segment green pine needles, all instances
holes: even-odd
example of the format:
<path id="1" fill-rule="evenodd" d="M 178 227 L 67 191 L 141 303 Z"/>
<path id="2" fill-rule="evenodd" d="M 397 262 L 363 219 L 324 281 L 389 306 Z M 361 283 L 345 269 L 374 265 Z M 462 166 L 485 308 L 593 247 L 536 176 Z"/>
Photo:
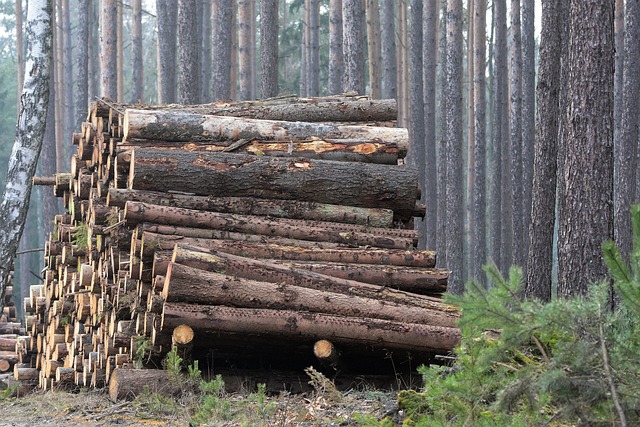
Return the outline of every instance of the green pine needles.
<path id="1" fill-rule="evenodd" d="M 613 278 L 613 288 L 619 297 L 619 306 L 611 310 L 611 282 L 593 284 L 588 295 L 571 299 L 557 299 L 547 304 L 522 298 L 523 276 L 520 268 L 512 267 L 507 278 L 503 277 L 495 266 L 484 267 L 495 286 L 488 291 L 478 283 L 471 281 L 464 296 L 447 296 L 448 301 L 462 308 L 460 323 L 462 337 L 454 365 L 449 367 L 435 366 L 418 368 L 425 382 L 422 392 L 406 391 L 399 394 L 399 403 L 405 412 L 404 426 L 445 426 L 616 425 L 640 425 L 640 303 L 640 206 L 633 206 L 632 211 L 634 238 L 629 263 L 625 262 L 613 241 L 603 244 L 604 257 Z M 389 425 L 389 419 L 384 419 L 380 425 Z"/>

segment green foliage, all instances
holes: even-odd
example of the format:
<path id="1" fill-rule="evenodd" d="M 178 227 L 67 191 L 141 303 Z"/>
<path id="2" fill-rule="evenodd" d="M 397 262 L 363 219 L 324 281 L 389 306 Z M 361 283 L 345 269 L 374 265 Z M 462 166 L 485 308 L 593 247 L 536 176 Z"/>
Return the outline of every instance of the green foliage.
<path id="1" fill-rule="evenodd" d="M 72 233 L 72 243 L 78 246 L 78 250 L 83 250 L 87 248 L 89 243 L 89 228 L 87 224 L 83 223 L 77 225 Z"/>
<path id="2" fill-rule="evenodd" d="M 144 358 L 146 354 L 150 347 L 150 342 L 149 337 L 143 336 L 137 336 L 136 339 L 136 351 L 133 357 L 134 363 L 136 369 L 142 369 L 143 365 Z"/>
<path id="3" fill-rule="evenodd" d="M 177 381 L 182 380 L 181 373 L 181 365 L 183 360 L 178 354 L 175 348 L 168 353 L 165 360 L 166 362 L 166 367 L 169 373 L 169 375 L 172 381 Z"/>

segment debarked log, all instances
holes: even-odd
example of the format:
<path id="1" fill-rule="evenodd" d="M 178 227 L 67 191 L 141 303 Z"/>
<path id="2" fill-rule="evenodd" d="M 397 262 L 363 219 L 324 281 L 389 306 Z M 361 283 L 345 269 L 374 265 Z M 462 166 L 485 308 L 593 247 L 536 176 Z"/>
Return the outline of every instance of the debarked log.
<path id="1" fill-rule="evenodd" d="M 419 194 L 417 170 L 411 167 L 353 163 L 294 158 L 290 159 L 222 153 L 208 153 L 179 150 L 157 150 L 149 148 L 135 148 L 132 153 L 128 184 L 128 189 L 181 192 L 204 196 L 236 196 L 294 200 L 362 207 L 384 208 L 396 211 L 414 211 Z"/>
<path id="2" fill-rule="evenodd" d="M 252 139 L 291 142 L 307 140 L 313 137 L 333 139 L 379 140 L 388 143 L 406 146 L 408 142 L 408 131 L 404 128 L 345 125 L 336 123 L 269 120 L 198 114 L 173 110 L 159 110 L 155 111 L 128 109 L 124 113 L 123 128 L 124 141 L 131 139 L 141 139 L 179 141 L 213 141 L 248 140 Z"/>
<path id="3" fill-rule="evenodd" d="M 374 298 L 342 293 L 331 292 L 327 290 L 281 283 L 275 283 L 246 279 L 228 274 L 224 274 L 202 270 L 170 262 L 164 284 L 162 295 L 167 301 L 198 303 L 208 305 L 224 305 L 245 308 L 265 308 L 283 310 L 305 311 L 357 317 L 363 317 L 393 320 L 401 322 L 426 324 L 438 326 L 455 327 L 458 316 L 448 312 L 401 304 L 386 298 L 382 295 Z"/>
<path id="4" fill-rule="evenodd" d="M 282 310 L 237 308 L 179 303 L 165 303 L 162 318 L 162 329 L 170 330 L 181 324 L 186 324 L 192 327 L 196 333 L 218 332 L 246 334 L 248 343 L 251 335 L 269 336 L 275 339 L 308 341 L 312 343 L 320 339 L 327 339 L 337 344 L 343 344 L 347 346 L 369 346 L 377 348 L 400 349 L 425 353 L 434 352 L 438 353 L 451 351 L 460 341 L 460 329 L 375 319 L 361 318 Z"/>
<path id="5" fill-rule="evenodd" d="M 289 200 L 274 200 L 245 197 L 213 197 L 189 195 L 151 191 L 110 188 L 106 199 L 108 205 L 123 208 L 127 201 L 133 201 L 207 211 L 238 214 L 266 216 L 281 218 L 302 219 L 316 221 L 324 221 L 364 225 L 371 227 L 391 227 L 393 223 L 393 211 L 389 209 L 366 208 Z"/>
<path id="6" fill-rule="evenodd" d="M 233 232 L 237 232 L 312 241 L 323 241 L 354 245 L 387 248 L 413 248 L 417 242 L 417 233 L 413 230 L 409 230 L 382 228 L 369 228 L 357 225 L 289 219 L 272 219 L 256 216 L 211 212 L 150 204 L 142 202 L 128 201 L 125 206 L 124 217 L 129 224 L 137 224 L 143 222 L 153 222 L 161 224 L 200 228 L 207 228 Z"/>

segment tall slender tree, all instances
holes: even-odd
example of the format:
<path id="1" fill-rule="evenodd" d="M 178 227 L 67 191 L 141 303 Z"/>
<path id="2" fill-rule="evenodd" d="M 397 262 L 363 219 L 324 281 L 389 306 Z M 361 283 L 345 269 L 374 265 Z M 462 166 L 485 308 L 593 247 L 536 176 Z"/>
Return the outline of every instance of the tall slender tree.
<path id="1" fill-rule="evenodd" d="M 561 178 L 564 189 L 558 208 L 559 229 L 558 234 L 558 294 L 564 296 L 584 294 L 591 283 L 598 282 L 607 276 L 607 270 L 602 258 L 601 246 L 604 241 L 613 237 L 613 115 L 613 95 L 614 49 L 613 35 L 614 1 L 584 0 L 570 0 L 568 78 L 567 84 L 566 139 L 562 152 L 563 171 Z"/>
<path id="2" fill-rule="evenodd" d="M 233 32 L 232 21 L 232 6 L 233 2 L 226 0 L 214 0 L 213 7 L 214 12 L 212 15 L 213 19 L 212 42 L 212 100 L 227 100 L 231 99 L 231 77 L 230 70 L 232 46 L 232 38 L 231 33 Z"/>
<path id="3" fill-rule="evenodd" d="M 473 255 L 469 252 L 473 244 L 471 235 L 475 228 L 473 210 L 473 197 L 475 174 L 475 129 L 474 124 L 475 110 L 474 93 L 475 87 L 473 83 L 474 79 L 474 71 L 475 67 L 473 49 L 474 51 L 474 15 L 473 11 L 474 5 L 474 0 L 467 0 L 466 33 L 467 31 L 466 56 L 466 108 L 467 158 L 466 185 L 464 217 L 464 244 L 467 249 L 466 256 L 463 261 L 463 280 L 466 282 L 474 268 L 473 264 L 474 260 Z"/>
<path id="4" fill-rule="evenodd" d="M 18 77 L 17 75 L 18 83 L 18 112 L 20 107 L 20 96 L 22 89 L 24 77 L 24 55 L 23 32 L 23 23 L 22 14 L 23 16 L 22 0 L 15 0 L 15 5 L 14 7 L 16 19 L 16 49 L 18 69 Z"/>
<path id="5" fill-rule="evenodd" d="M 308 15 L 309 19 L 308 24 L 308 31 L 309 37 L 307 41 L 308 43 L 308 55 L 307 72 L 308 96 L 318 96 L 320 93 L 320 70 L 319 41 L 320 33 L 319 29 L 320 25 L 320 5 L 319 0 L 307 0 Z"/>
<path id="6" fill-rule="evenodd" d="M 369 72 L 369 77 L 371 97 L 375 99 L 381 98 L 381 84 L 380 73 L 381 60 L 380 31 L 380 19 L 379 4 L 378 0 L 366 0 L 366 18 L 367 32 Z"/>
<path id="7" fill-rule="evenodd" d="M 421 183 L 425 196 L 427 209 L 425 218 L 426 234 L 425 248 L 436 249 L 437 209 L 437 172 L 436 149 L 436 81 L 437 75 L 436 71 L 437 59 L 437 37 L 439 13 L 436 1 L 425 2 L 423 9 L 423 82 L 425 129 L 425 180 Z"/>
<path id="8" fill-rule="evenodd" d="M 397 85 L 396 81 L 397 77 L 396 40 L 396 29 L 395 20 L 396 0 L 386 0 L 381 3 L 380 16 L 381 30 L 382 84 L 382 97 L 386 99 L 397 99 Z"/>
<path id="9" fill-rule="evenodd" d="M 157 40 L 158 53 L 157 57 L 158 65 L 158 102 L 162 104 L 176 102 L 176 50 L 177 18 L 177 3 L 172 0 L 156 0 L 157 24 L 158 39 Z"/>
<path id="10" fill-rule="evenodd" d="M 365 32 L 365 26 L 364 19 L 365 13 L 363 8 L 364 4 L 361 0 L 343 0 L 343 43 L 345 67 L 344 91 L 353 91 L 359 94 L 364 94 L 365 90 L 364 68 L 365 60 L 364 52 Z"/>
<path id="11" fill-rule="evenodd" d="M 132 87 L 131 102 L 142 102 L 144 98 L 144 80 L 142 30 L 142 0 L 132 0 L 132 21 L 131 28 L 132 48 L 131 52 L 132 62 Z"/>
<path id="12" fill-rule="evenodd" d="M 342 87 L 344 70 L 343 53 L 343 31 L 342 8 L 342 0 L 330 0 L 329 13 L 329 66 L 328 89 L 329 94 L 337 94 L 343 92 Z"/>
<path id="13" fill-rule="evenodd" d="M 625 4 L 625 0 L 615 0 L 614 36 L 615 44 L 615 60 L 614 83 L 614 147 L 618 145 L 618 141 L 620 134 L 622 114 L 622 102 L 623 94 L 622 90 L 623 84 L 624 45 L 624 26 Z"/>
<path id="14" fill-rule="evenodd" d="M 29 200 L 32 187 L 31 180 L 35 172 L 44 137 L 50 80 L 52 37 L 51 3 L 46 0 L 31 0 L 28 7 L 27 20 L 25 28 L 27 47 L 25 59 L 26 68 L 21 99 L 21 106 L 16 131 L 16 137 L 8 167 L 7 182 L 0 207 L 0 217 L 4 219 L 0 231 L 0 308 L 3 307 L 6 288 L 10 275 L 10 269 L 22 232 L 29 205 Z"/>
<path id="15" fill-rule="evenodd" d="M 88 108 L 88 102 L 89 94 L 88 90 L 89 82 L 89 32 L 90 2 L 79 2 L 77 12 L 78 21 L 76 35 L 77 56 L 76 78 L 76 93 L 75 99 L 76 111 L 74 128 L 79 129 L 86 116 Z"/>
<path id="16" fill-rule="evenodd" d="M 260 32 L 261 80 L 260 93 L 263 98 L 275 97 L 278 93 L 278 0 L 261 0 L 260 7 Z"/>
<path id="17" fill-rule="evenodd" d="M 447 202 L 447 120 L 446 116 L 447 106 L 447 99 L 445 89 L 447 86 L 447 81 L 448 75 L 445 71 L 446 60 L 447 56 L 447 29 L 446 25 L 447 9 L 447 0 L 441 2 L 441 9 L 442 22 L 440 26 L 439 63 L 440 70 L 439 75 L 440 100 L 438 108 L 439 110 L 439 123 L 438 127 L 440 132 L 438 143 L 437 186 L 437 225 L 436 250 L 438 254 L 437 261 L 439 267 L 447 267 L 447 223 L 448 219 Z"/>
<path id="18" fill-rule="evenodd" d="M 561 59 L 563 50 L 562 28 L 563 24 L 561 6 L 562 0 L 546 0 L 542 2 L 541 33 L 539 56 L 537 95 L 536 129 L 534 151 L 534 166 L 532 200 L 532 211 L 529 238 L 530 239 L 527 263 L 527 279 L 525 283 L 525 294 L 529 297 L 534 297 L 544 301 L 550 301 L 552 288 L 553 245 L 556 199 L 558 137 L 560 111 L 559 104 Z"/>
<path id="19" fill-rule="evenodd" d="M 251 22 L 252 18 L 251 7 L 251 0 L 238 0 L 238 20 L 239 32 L 238 41 L 239 63 L 239 100 L 247 100 L 251 99 L 251 49 Z"/>
<path id="20" fill-rule="evenodd" d="M 199 66 L 199 50 L 198 28 L 194 21 L 197 14 L 197 5 L 196 0 L 178 0 L 178 22 L 177 39 L 178 61 L 178 86 L 179 90 L 178 99 L 181 104 L 194 104 L 199 102 L 199 97 L 200 93 L 199 82 L 200 73 Z"/>
<path id="21" fill-rule="evenodd" d="M 72 36 L 72 26 L 71 22 L 69 0 L 63 0 L 62 5 L 62 38 L 64 53 L 64 80 L 63 84 L 64 94 L 63 106 L 65 111 L 64 114 L 64 129 L 63 140 L 73 132 L 75 121 L 74 109 L 73 86 L 74 75 L 72 67 L 74 63 L 72 51 L 71 34 Z"/>
<path id="22" fill-rule="evenodd" d="M 212 50 L 212 1 L 204 1 L 200 4 L 202 9 L 202 29 L 200 38 L 200 71 L 201 75 L 200 80 L 200 98 L 201 102 L 208 102 L 211 98 Z"/>

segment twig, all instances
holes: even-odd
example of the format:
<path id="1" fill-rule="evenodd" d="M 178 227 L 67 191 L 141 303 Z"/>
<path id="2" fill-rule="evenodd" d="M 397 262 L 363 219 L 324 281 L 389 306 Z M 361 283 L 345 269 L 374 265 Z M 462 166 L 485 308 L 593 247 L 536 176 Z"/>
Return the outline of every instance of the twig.
<path id="1" fill-rule="evenodd" d="M 533 337 L 534 342 L 541 353 L 543 358 L 547 364 L 548 363 L 550 362 L 549 358 L 542 344 L 539 340 L 534 334 Z"/>
<path id="2" fill-rule="evenodd" d="M 44 248 L 37 248 L 33 249 L 30 249 L 16 252 L 15 255 L 20 255 L 30 253 L 38 252 L 42 252 L 46 249 Z"/>

